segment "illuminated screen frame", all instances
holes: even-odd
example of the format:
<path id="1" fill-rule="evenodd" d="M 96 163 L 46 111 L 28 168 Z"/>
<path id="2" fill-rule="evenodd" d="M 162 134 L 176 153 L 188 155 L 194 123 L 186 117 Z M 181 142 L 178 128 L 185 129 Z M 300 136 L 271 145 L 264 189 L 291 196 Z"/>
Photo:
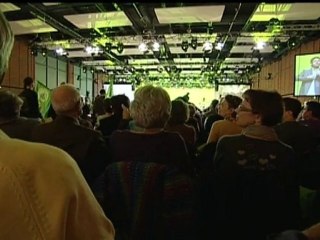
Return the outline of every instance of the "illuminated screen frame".
<path id="1" fill-rule="evenodd" d="M 302 85 L 303 82 L 298 79 L 300 74 L 302 74 L 303 71 L 307 71 L 311 66 L 311 59 L 315 57 L 319 57 L 320 60 L 320 52 L 315 52 L 317 53 L 313 53 L 297 54 L 295 55 L 294 64 L 294 71 L 293 92 L 293 96 L 298 97 L 311 97 L 320 96 L 320 89 L 319 92 L 315 94 L 301 93 L 300 92 Z M 319 80 L 319 85 L 320 83 L 320 78 Z"/>

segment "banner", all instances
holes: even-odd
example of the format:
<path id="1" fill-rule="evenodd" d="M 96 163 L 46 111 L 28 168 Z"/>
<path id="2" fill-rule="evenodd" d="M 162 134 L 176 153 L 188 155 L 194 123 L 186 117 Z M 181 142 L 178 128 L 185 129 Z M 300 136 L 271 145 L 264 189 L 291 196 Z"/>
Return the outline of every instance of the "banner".
<path id="1" fill-rule="evenodd" d="M 111 98 L 113 95 L 113 80 L 115 79 L 111 78 L 110 81 L 109 87 L 106 93 L 106 97 L 109 98 Z"/>
<path id="2" fill-rule="evenodd" d="M 36 87 L 36 91 L 38 95 L 38 99 L 40 111 L 44 119 L 45 118 L 47 117 L 47 114 L 51 104 L 51 90 L 41 83 L 42 82 L 37 81 Z"/>

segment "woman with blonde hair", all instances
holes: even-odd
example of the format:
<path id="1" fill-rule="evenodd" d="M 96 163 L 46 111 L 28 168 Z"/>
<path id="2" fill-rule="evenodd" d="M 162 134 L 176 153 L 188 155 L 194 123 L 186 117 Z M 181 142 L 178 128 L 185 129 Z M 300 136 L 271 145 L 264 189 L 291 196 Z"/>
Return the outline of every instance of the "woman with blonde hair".
<path id="1" fill-rule="evenodd" d="M 183 170 L 189 172 L 191 171 L 189 157 L 185 143 L 181 136 L 177 133 L 164 131 L 164 128 L 169 119 L 172 105 L 168 94 L 162 87 L 155 87 L 151 85 L 147 85 L 137 89 L 134 95 L 134 99 L 130 106 L 130 113 L 135 127 L 131 130 L 116 131 L 111 135 L 110 142 L 114 162 L 115 161 L 134 161 L 153 162 L 179 166 Z"/>

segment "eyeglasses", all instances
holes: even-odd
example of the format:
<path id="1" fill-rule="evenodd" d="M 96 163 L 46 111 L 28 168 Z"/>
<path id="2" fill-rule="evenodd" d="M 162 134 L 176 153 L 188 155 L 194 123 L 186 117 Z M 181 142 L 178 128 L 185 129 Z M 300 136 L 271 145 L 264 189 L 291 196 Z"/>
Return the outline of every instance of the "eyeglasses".
<path id="1" fill-rule="evenodd" d="M 252 112 L 252 109 L 246 107 L 242 105 L 239 105 L 237 109 L 238 112 L 242 111 L 243 112 Z"/>

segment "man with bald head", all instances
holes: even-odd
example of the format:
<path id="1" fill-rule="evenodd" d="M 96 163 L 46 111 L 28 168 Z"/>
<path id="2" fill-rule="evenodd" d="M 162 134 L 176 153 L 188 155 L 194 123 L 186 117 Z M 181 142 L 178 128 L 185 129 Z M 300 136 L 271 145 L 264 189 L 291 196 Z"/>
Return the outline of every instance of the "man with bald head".
<path id="1" fill-rule="evenodd" d="M 52 93 L 52 105 L 57 115 L 55 119 L 51 122 L 37 126 L 33 130 L 31 138 L 33 141 L 45 143 L 55 146 L 64 150 L 72 156 L 76 161 L 89 185 L 92 185 L 98 176 L 103 173 L 104 168 L 110 163 L 111 158 L 105 142 L 101 134 L 94 130 L 81 126 L 79 122 L 79 119 L 82 112 L 82 105 L 80 93 L 78 91 L 73 85 L 65 84 L 54 89 Z"/>
<path id="2" fill-rule="evenodd" d="M 57 148 L 45 144 L 33 143 L 10 138 L 0 129 L 0 210 L 1 214 L 0 223 L 0 239 L 17 239 L 32 240 L 36 239 L 83 240 L 113 240 L 115 235 L 114 227 L 101 208 L 91 191 L 75 161 L 65 152 Z M 12 50 L 14 38 L 10 25 L 0 10 L 0 85 L 2 83 Z"/>

